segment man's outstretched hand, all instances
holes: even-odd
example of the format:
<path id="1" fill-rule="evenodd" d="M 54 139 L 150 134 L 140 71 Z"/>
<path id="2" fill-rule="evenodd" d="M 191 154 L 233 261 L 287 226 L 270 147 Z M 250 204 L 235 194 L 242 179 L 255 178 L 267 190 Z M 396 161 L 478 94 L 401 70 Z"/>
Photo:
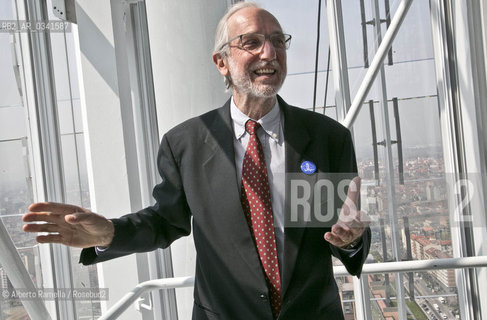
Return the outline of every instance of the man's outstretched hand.
<path id="1" fill-rule="evenodd" d="M 356 240 L 360 238 L 370 222 L 368 215 L 358 209 L 358 201 L 360 192 L 361 180 L 359 177 L 355 177 L 351 182 L 349 186 L 346 199 L 341 209 L 337 223 L 333 225 L 330 232 L 326 232 L 324 236 L 325 240 L 337 247 L 345 248 Z"/>
<path id="2" fill-rule="evenodd" d="M 44 232 L 48 234 L 39 236 L 35 239 L 40 243 L 60 243 L 69 246 L 82 248 L 86 248 L 94 246 L 109 246 L 113 238 L 114 232 L 114 228 L 112 222 L 104 217 L 83 208 L 67 204 L 53 203 L 35 203 L 28 207 L 29 212 L 23 216 L 22 221 L 28 223 L 23 226 L 24 232 Z"/>

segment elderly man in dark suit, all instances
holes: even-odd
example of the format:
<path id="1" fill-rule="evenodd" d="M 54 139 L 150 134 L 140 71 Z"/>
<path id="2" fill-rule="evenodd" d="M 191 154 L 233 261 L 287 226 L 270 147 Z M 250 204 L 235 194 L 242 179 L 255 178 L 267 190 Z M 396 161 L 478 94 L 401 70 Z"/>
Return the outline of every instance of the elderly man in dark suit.
<path id="1" fill-rule="evenodd" d="M 277 94 L 286 76 L 286 52 L 292 36 L 283 33 L 281 26 L 273 15 L 254 4 L 243 2 L 231 7 L 218 25 L 213 60 L 234 95 L 222 107 L 185 122 L 172 129 L 162 138 L 157 164 L 163 181 L 154 188 L 155 205 L 117 219 L 108 220 L 102 216 L 75 206 L 51 203 L 33 204 L 24 218 L 25 222 L 48 222 L 44 224 L 27 223 L 23 229 L 28 232 L 49 232 L 36 238 L 41 243 L 50 242 L 85 248 L 81 256 L 82 264 L 91 264 L 133 253 L 168 247 L 175 239 L 191 233 L 191 219 L 197 255 L 194 297 L 193 319 L 343 319 L 338 290 L 333 276 L 332 255 L 339 258 L 351 274 L 359 276 L 370 246 L 370 230 L 361 212 L 356 209 L 360 186 L 359 178 L 353 180 L 343 207 L 333 224 L 291 225 L 287 223 L 290 197 L 295 196 L 289 186 L 289 177 L 313 178 L 321 173 L 357 173 L 356 162 L 350 133 L 338 123 L 324 116 L 290 106 Z"/>

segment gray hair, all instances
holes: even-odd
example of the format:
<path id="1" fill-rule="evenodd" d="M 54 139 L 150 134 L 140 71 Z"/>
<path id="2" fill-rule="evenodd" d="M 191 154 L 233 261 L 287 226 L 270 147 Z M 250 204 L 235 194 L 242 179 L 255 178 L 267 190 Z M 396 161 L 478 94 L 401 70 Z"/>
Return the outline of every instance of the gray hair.
<path id="1" fill-rule="evenodd" d="M 218 24 L 215 35 L 215 40 L 214 49 L 213 53 L 219 55 L 223 58 L 229 56 L 229 49 L 226 45 L 224 48 L 224 44 L 229 40 L 228 31 L 228 21 L 231 16 L 238 11 L 245 8 L 262 8 L 254 2 L 245 2 L 241 1 L 243 2 L 238 2 L 229 8 L 226 13 L 221 19 Z M 224 77 L 224 81 L 226 89 L 229 90 L 232 84 L 229 76 Z"/>

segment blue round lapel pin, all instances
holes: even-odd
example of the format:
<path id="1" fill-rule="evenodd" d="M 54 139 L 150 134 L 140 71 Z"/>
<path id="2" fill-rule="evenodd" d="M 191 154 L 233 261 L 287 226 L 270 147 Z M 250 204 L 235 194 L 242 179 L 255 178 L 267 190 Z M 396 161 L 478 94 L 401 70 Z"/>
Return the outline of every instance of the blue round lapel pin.
<path id="1" fill-rule="evenodd" d="M 316 166 L 313 162 L 309 161 L 304 161 L 303 163 L 302 161 L 301 168 L 302 172 L 308 175 L 309 175 L 313 174 L 316 170 Z"/>

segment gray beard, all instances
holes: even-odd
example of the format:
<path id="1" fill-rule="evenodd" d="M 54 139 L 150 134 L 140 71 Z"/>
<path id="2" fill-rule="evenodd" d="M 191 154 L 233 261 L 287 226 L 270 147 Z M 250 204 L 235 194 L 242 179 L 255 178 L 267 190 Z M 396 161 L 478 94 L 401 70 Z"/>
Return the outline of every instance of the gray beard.
<path id="1" fill-rule="evenodd" d="M 238 91 L 243 94 L 248 95 L 259 98 L 268 98 L 276 96 L 278 92 L 282 86 L 282 82 L 278 85 L 254 85 L 251 80 L 249 74 L 244 75 L 246 76 L 234 78 L 236 79 L 230 78 L 233 90 Z M 232 70 L 233 68 L 233 63 L 232 59 L 229 59 L 229 65 Z"/>
<path id="2" fill-rule="evenodd" d="M 255 97 L 262 98 L 268 98 L 276 96 L 281 86 L 264 85 L 254 86 L 248 77 L 247 79 L 238 79 L 243 81 L 238 81 L 232 80 L 233 86 L 233 90 L 237 90 L 241 93 Z"/>

